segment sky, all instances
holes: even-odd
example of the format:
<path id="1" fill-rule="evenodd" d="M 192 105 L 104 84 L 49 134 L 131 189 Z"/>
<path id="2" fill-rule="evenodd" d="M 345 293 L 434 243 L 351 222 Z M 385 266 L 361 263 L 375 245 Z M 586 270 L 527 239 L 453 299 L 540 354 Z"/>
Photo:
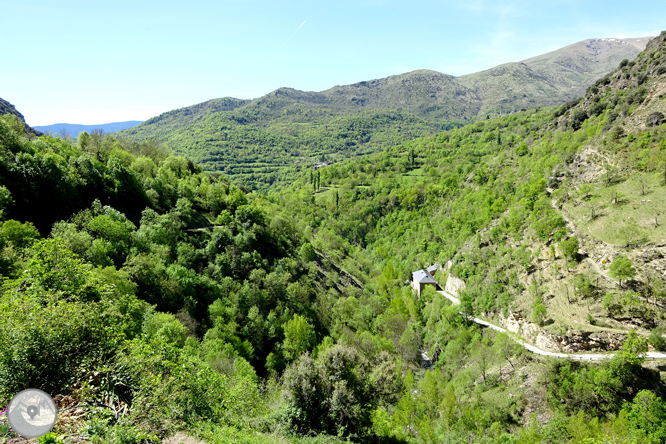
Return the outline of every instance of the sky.
<path id="1" fill-rule="evenodd" d="M 666 28 L 666 2 L 662 0 L 632 2 L 609 0 L 568 1 L 472 0 L 455 1 L 403 0 L 310 0 L 306 1 L 256 0 L 178 0 L 87 1 L 0 0 L 3 40 L 0 69 L 0 97 L 12 103 L 32 126 L 60 123 L 95 124 L 132 120 L 145 120 L 161 113 L 221 97 L 258 98 L 282 86 L 308 91 L 320 91 L 339 85 L 380 78 L 420 69 L 430 69 L 457 76 L 481 71 L 503 63 L 520 61 L 589 38 L 618 38 L 654 36 Z"/>

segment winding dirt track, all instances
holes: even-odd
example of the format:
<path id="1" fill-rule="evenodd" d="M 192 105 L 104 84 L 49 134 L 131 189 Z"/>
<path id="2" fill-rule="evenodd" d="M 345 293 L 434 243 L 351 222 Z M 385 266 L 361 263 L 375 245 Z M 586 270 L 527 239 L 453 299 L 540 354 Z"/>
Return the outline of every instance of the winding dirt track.
<path id="1" fill-rule="evenodd" d="M 593 354 L 584 354 L 562 353 L 552 352 L 541 349 L 522 340 L 517 338 L 505 329 L 478 318 L 468 316 L 461 312 L 461 315 L 474 322 L 499 332 L 508 333 L 511 338 L 527 350 L 536 354 L 558 358 L 589 361 L 598 361 L 612 357 L 615 353 Z M 649 352 L 645 354 L 645 358 L 653 360 L 662 359 L 666 359 L 666 353 L 658 352 Z M 444 291 L 437 291 L 451 301 L 453 305 L 460 305 L 460 300 L 454 296 Z"/>

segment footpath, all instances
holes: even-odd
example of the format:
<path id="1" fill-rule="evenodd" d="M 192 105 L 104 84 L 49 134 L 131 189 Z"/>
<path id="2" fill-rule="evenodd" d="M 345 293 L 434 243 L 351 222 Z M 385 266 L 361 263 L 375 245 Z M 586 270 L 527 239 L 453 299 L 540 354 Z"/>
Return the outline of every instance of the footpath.
<path id="1" fill-rule="evenodd" d="M 512 333 L 501 327 L 479 318 L 471 317 L 461 312 L 459 313 L 473 322 L 503 333 L 508 333 L 511 338 L 527 350 L 533 353 L 545 356 L 568 359 L 588 361 L 598 361 L 612 357 L 616 353 L 590 354 L 562 353 L 547 351 L 530 344 L 518 338 Z M 653 360 L 662 359 L 666 359 L 666 353 L 660 352 L 647 352 L 644 358 Z M 438 292 L 451 301 L 453 305 L 460 305 L 460 300 L 454 296 L 445 291 L 439 290 Z"/>

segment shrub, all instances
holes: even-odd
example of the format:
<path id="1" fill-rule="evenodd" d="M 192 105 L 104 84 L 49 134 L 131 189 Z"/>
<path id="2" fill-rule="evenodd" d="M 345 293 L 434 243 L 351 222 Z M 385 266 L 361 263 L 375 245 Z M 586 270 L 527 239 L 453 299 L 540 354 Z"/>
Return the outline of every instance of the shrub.
<path id="1" fill-rule="evenodd" d="M 664 119 L 664 114 L 660 112 L 653 112 L 647 117 L 646 122 L 647 126 L 656 126 L 660 124 Z"/>
<path id="2" fill-rule="evenodd" d="M 577 260 L 578 256 L 579 244 L 578 238 L 572 237 L 562 242 L 561 241 L 559 245 L 563 255 L 567 258 L 573 260 Z"/>
<path id="3" fill-rule="evenodd" d="M 609 267 L 609 274 L 613 277 L 618 279 L 621 286 L 623 280 L 632 278 L 635 276 L 636 270 L 633 268 L 631 260 L 630 260 L 624 256 L 619 256 L 615 258 Z"/>
<path id="4" fill-rule="evenodd" d="M 127 396 L 131 409 L 130 419 L 142 430 L 155 433 L 162 437 L 200 421 L 209 421 L 216 422 L 230 419 L 226 407 L 234 403 L 229 394 L 227 378 L 197 358 L 184 355 L 181 350 L 158 338 L 149 344 L 139 340 L 130 341 L 114 361 L 106 373 L 104 385 L 108 387 L 128 387 L 131 391 L 131 395 Z"/>
<path id="5" fill-rule="evenodd" d="M 113 301 L 102 299 L 99 284 L 83 263 L 57 240 L 40 241 L 34 248 L 35 254 L 20 280 L 6 282 L 0 293 L 0 355 L 0 398 L 27 387 L 37 387 L 55 393 L 65 390 L 71 382 L 76 369 L 90 367 L 114 355 L 122 337 L 123 319 Z"/>
<path id="6" fill-rule="evenodd" d="M 666 348 L 666 342 L 664 339 L 663 335 L 666 328 L 663 326 L 658 326 L 651 331 L 649 338 L 649 342 L 656 350 L 660 351 L 664 351 Z"/>
<path id="7" fill-rule="evenodd" d="M 307 352 L 285 372 L 285 385 L 288 395 L 288 401 L 282 413 L 282 420 L 292 430 L 299 433 L 322 432 L 342 436 L 366 436 L 371 430 L 371 413 L 377 403 L 377 397 L 371 381 L 370 366 L 366 358 L 355 349 L 344 345 L 334 345 L 320 354 L 316 361 Z"/>

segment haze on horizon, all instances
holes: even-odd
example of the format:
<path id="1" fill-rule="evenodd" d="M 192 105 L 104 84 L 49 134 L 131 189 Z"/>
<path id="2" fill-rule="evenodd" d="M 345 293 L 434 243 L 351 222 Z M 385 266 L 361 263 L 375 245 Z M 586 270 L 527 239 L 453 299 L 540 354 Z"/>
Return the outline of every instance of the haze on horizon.
<path id="1" fill-rule="evenodd" d="M 429 69 L 457 76 L 477 72 L 503 63 L 520 61 L 589 38 L 617 38 L 655 36 L 665 27 L 666 3 L 651 0 L 638 7 L 628 3 L 585 2 L 567 1 L 539 6 L 522 0 L 493 2 L 482 0 L 438 5 L 422 0 L 408 4 L 391 0 L 345 1 L 316 3 L 298 1 L 286 6 L 264 1 L 229 2 L 201 1 L 194 5 L 151 0 L 139 3 L 121 0 L 111 5 L 72 1 L 55 4 L 41 0 L 29 3 L 7 2 L 2 6 L 6 32 L 17 44 L 5 46 L 5 65 L 0 75 L 1 97 L 15 105 L 31 126 L 59 123 L 95 124 L 133 120 L 145 120 L 163 112 L 220 97 L 257 98 L 282 86 L 316 92 L 340 85 L 390 76 L 418 69 Z"/>

